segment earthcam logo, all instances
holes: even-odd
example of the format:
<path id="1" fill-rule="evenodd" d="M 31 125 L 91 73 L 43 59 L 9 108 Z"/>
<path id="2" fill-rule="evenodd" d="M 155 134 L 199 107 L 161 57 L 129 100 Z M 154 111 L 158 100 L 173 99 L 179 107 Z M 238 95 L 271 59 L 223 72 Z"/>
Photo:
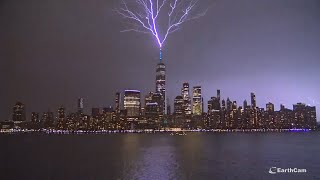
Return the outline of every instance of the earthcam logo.
<path id="1" fill-rule="evenodd" d="M 306 169 L 292 168 L 283 168 L 271 167 L 269 170 L 269 174 L 274 174 L 289 173 L 306 173 L 307 171 Z"/>

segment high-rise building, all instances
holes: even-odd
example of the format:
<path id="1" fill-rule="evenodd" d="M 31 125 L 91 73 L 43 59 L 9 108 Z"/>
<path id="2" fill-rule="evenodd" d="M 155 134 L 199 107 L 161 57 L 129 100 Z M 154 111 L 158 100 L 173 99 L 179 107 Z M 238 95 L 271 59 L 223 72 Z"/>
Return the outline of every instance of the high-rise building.
<path id="1" fill-rule="evenodd" d="M 62 120 L 65 119 L 66 116 L 65 109 L 64 107 L 60 106 L 58 110 L 58 120 Z"/>
<path id="2" fill-rule="evenodd" d="M 251 96 L 251 106 L 252 110 L 250 119 L 251 123 L 251 127 L 256 128 L 258 124 L 257 120 L 258 121 L 257 105 L 256 100 L 256 96 L 252 91 Z"/>
<path id="3" fill-rule="evenodd" d="M 266 104 L 266 111 L 270 112 L 274 112 L 275 108 L 274 109 L 274 104 L 270 102 Z"/>
<path id="4" fill-rule="evenodd" d="M 212 106 L 213 102 L 213 98 L 214 98 L 216 97 L 212 97 L 210 98 L 212 99 L 208 100 L 208 104 L 207 109 L 208 109 L 208 113 L 211 113 L 213 108 L 212 109 L 213 104 Z"/>
<path id="5" fill-rule="evenodd" d="M 49 110 L 48 111 L 48 112 L 43 113 L 42 120 L 43 124 L 44 122 L 44 127 L 47 128 L 52 128 L 54 125 L 54 113 Z"/>
<path id="6" fill-rule="evenodd" d="M 79 113 L 83 113 L 84 103 L 84 99 L 82 98 L 78 98 L 78 102 L 77 107 L 78 105 L 78 111 Z"/>
<path id="7" fill-rule="evenodd" d="M 39 122 L 39 113 L 33 112 L 31 114 L 31 122 L 35 123 L 38 122 Z"/>
<path id="8" fill-rule="evenodd" d="M 115 96 L 115 110 L 118 115 L 120 113 L 121 105 L 121 96 L 120 92 L 117 92 Z"/>
<path id="9" fill-rule="evenodd" d="M 221 90 L 218 89 L 217 92 L 217 98 L 219 101 L 220 103 L 221 97 Z"/>
<path id="10" fill-rule="evenodd" d="M 191 103 L 191 99 L 189 93 L 189 83 L 185 82 L 187 83 L 183 83 L 183 86 L 181 92 L 181 96 L 183 97 L 184 103 L 184 111 L 186 115 L 190 115 L 192 114 Z"/>
<path id="11" fill-rule="evenodd" d="M 130 117 L 138 117 L 140 114 L 141 103 L 140 100 L 140 91 L 136 90 L 125 90 L 124 99 L 124 107 L 127 111 L 127 116 Z"/>
<path id="12" fill-rule="evenodd" d="M 243 108 L 246 109 L 248 106 L 247 100 L 244 100 L 243 104 Z"/>
<path id="13" fill-rule="evenodd" d="M 145 115 L 147 119 L 157 120 L 158 116 L 159 108 L 158 103 L 154 102 L 155 103 L 149 102 L 147 104 L 146 102 L 145 109 Z"/>
<path id="14" fill-rule="evenodd" d="M 167 107 L 167 115 L 171 115 L 171 106 L 169 104 Z M 168 99 L 167 102 L 169 102 Z"/>
<path id="15" fill-rule="evenodd" d="M 19 102 L 18 102 L 14 105 L 13 109 L 12 120 L 15 121 L 24 121 L 26 120 L 25 105 L 23 103 Z"/>
<path id="16" fill-rule="evenodd" d="M 144 103 L 145 107 L 147 103 L 152 103 L 153 102 L 152 98 L 154 93 L 153 92 L 149 92 L 145 97 L 145 105 Z"/>
<path id="17" fill-rule="evenodd" d="M 232 110 L 232 102 L 228 97 L 227 99 L 227 109 L 228 111 Z"/>
<path id="18" fill-rule="evenodd" d="M 222 109 L 225 110 L 226 108 L 226 103 L 224 99 L 222 101 Z"/>
<path id="19" fill-rule="evenodd" d="M 152 103 L 157 103 L 159 107 L 158 110 L 158 114 L 159 116 L 163 116 L 163 97 L 161 93 L 154 93 L 152 96 Z"/>
<path id="20" fill-rule="evenodd" d="M 159 103 L 159 106 L 163 107 L 160 110 L 160 114 L 162 114 L 162 115 L 166 113 L 166 67 L 164 63 L 162 61 L 162 54 L 160 50 L 160 61 L 157 65 L 156 70 L 156 92 L 161 94 L 162 95 L 161 106 Z"/>
<path id="21" fill-rule="evenodd" d="M 253 93 L 251 93 L 251 105 L 253 109 L 257 107 L 256 100 L 256 95 Z"/>
<path id="22" fill-rule="evenodd" d="M 184 104 L 184 100 L 182 96 L 177 96 L 174 101 L 174 114 L 177 115 L 183 115 L 185 112 Z"/>
<path id="23" fill-rule="evenodd" d="M 237 102 L 235 101 L 233 101 L 232 106 L 232 110 L 237 110 Z"/>
<path id="24" fill-rule="evenodd" d="M 203 106 L 202 97 L 201 86 L 196 86 L 194 87 L 193 88 L 193 114 L 196 115 L 201 115 L 203 111 Z"/>
<path id="25" fill-rule="evenodd" d="M 313 106 L 307 106 L 306 104 L 300 103 L 298 103 L 293 105 L 294 118 L 294 122 L 297 128 L 312 128 L 312 129 L 316 128 L 316 108 Z"/>
<path id="26" fill-rule="evenodd" d="M 92 108 L 92 111 L 91 116 L 97 118 L 100 114 L 100 109 L 98 108 Z"/>

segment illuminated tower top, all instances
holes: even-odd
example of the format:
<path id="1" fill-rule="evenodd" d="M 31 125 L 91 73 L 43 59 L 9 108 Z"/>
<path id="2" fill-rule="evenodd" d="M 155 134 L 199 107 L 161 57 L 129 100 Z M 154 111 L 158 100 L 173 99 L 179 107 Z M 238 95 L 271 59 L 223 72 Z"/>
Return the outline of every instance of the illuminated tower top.
<path id="1" fill-rule="evenodd" d="M 162 58 L 163 58 L 162 54 L 162 50 L 160 48 L 160 64 L 162 62 Z"/>

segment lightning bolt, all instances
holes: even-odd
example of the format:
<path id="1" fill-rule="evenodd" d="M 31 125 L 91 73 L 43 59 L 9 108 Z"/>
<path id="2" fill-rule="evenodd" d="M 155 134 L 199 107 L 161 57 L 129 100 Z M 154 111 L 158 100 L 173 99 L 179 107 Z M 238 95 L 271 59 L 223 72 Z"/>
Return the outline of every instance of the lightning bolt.
<path id="1" fill-rule="evenodd" d="M 197 4 L 199 0 L 135 0 L 131 1 L 127 0 L 121 0 L 120 8 L 114 10 L 125 19 L 129 20 L 128 24 L 130 27 L 121 32 L 126 32 L 133 31 L 143 33 L 149 33 L 153 35 L 156 41 L 159 46 L 160 50 L 170 34 L 175 32 L 180 29 L 181 25 L 186 22 L 192 20 L 202 17 L 206 14 L 207 10 L 201 13 L 195 15 L 191 15 L 191 11 Z M 162 37 L 159 33 L 159 29 L 158 18 L 165 6 L 167 7 L 166 10 L 168 10 L 168 25 L 164 29 L 164 34 Z"/>

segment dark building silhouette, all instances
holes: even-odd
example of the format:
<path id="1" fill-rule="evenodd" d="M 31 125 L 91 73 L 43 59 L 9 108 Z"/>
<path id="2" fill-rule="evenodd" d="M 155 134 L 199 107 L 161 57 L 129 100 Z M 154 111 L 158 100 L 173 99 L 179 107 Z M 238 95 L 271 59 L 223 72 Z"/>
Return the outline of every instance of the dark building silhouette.
<path id="1" fill-rule="evenodd" d="M 251 107 L 254 108 L 257 106 L 256 101 L 256 95 L 253 93 L 251 93 Z"/>
<path id="2" fill-rule="evenodd" d="M 15 121 L 26 121 L 26 114 L 25 105 L 23 103 L 19 102 L 18 102 L 14 105 L 13 109 L 12 120 Z"/>
<path id="3" fill-rule="evenodd" d="M 120 113 L 121 105 L 121 93 L 119 92 L 117 92 L 115 96 L 115 110 L 117 114 Z"/>
<path id="4" fill-rule="evenodd" d="M 77 105 L 78 109 L 78 113 L 83 113 L 84 105 L 84 99 L 82 98 L 78 98 L 78 102 Z"/>
<path id="5" fill-rule="evenodd" d="M 98 118 L 100 114 L 100 108 L 92 108 L 92 111 L 91 116 L 95 118 Z"/>
<path id="6" fill-rule="evenodd" d="M 31 122 L 36 123 L 40 122 L 39 115 L 39 113 L 33 112 L 31 114 Z"/>

